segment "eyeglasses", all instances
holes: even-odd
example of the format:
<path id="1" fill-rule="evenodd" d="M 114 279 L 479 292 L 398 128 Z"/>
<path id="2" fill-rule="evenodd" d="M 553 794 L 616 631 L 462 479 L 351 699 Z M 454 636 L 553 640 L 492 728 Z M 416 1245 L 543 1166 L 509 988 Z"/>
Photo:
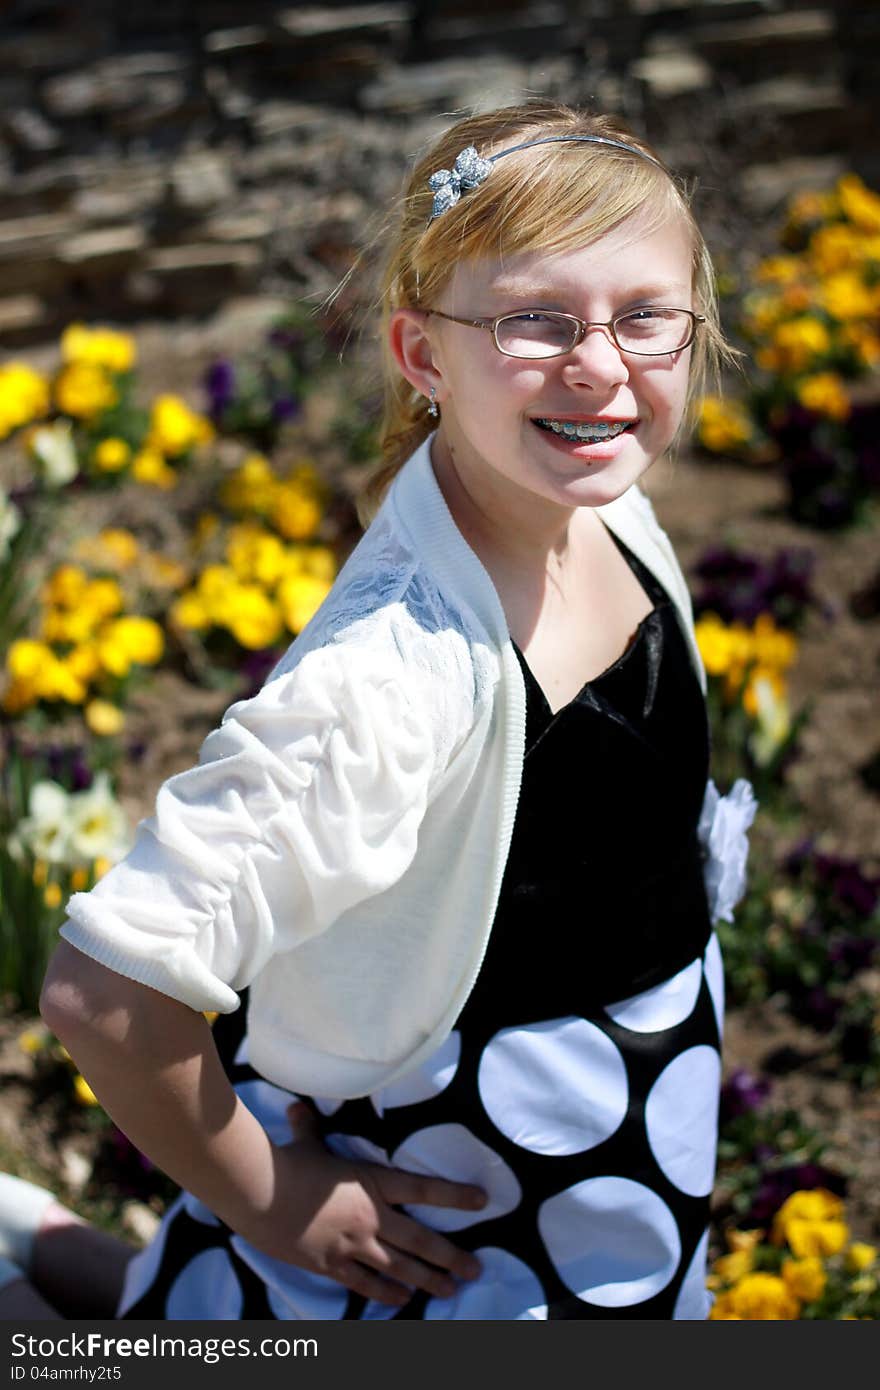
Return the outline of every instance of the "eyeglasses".
<path id="1" fill-rule="evenodd" d="M 491 331 L 497 350 L 507 356 L 526 359 L 545 359 L 563 355 L 575 349 L 591 327 L 606 329 L 620 352 L 643 356 L 661 356 L 681 351 L 693 342 L 698 326 L 706 321 L 705 316 L 683 309 L 650 306 L 619 315 L 607 322 L 589 322 L 567 313 L 528 309 L 490 319 L 472 319 L 457 317 L 433 309 L 424 312 L 458 323 Z"/>

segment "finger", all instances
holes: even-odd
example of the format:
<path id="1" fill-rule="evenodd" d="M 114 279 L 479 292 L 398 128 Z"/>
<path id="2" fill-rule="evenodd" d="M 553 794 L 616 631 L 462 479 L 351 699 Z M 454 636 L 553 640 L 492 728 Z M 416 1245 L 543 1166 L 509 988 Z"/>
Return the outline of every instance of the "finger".
<path id="1" fill-rule="evenodd" d="M 475 1185 L 451 1182 L 447 1180 L 411 1173 L 401 1169 L 379 1167 L 375 1175 L 383 1197 L 389 1204 L 430 1205 L 447 1208 L 478 1210 L 486 1205 L 488 1198 L 486 1192 Z"/>
<path id="2" fill-rule="evenodd" d="M 409 1256 L 398 1248 L 380 1241 L 373 1241 L 360 1257 L 379 1270 L 383 1275 L 411 1288 L 422 1289 L 437 1297 L 452 1297 L 457 1291 L 458 1285 L 454 1279 L 443 1270 Z"/>
<path id="3" fill-rule="evenodd" d="M 400 1212 L 390 1211 L 382 1217 L 379 1235 L 381 1241 L 408 1256 L 413 1256 L 420 1262 L 440 1269 L 460 1279 L 471 1280 L 478 1277 L 482 1269 L 480 1262 L 472 1253 L 459 1247 L 438 1233 Z"/>
<path id="4" fill-rule="evenodd" d="M 344 1286 L 370 1300 L 376 1301 L 388 1306 L 403 1307 L 412 1297 L 413 1290 L 373 1272 L 353 1260 L 343 1265 L 333 1276 Z"/>

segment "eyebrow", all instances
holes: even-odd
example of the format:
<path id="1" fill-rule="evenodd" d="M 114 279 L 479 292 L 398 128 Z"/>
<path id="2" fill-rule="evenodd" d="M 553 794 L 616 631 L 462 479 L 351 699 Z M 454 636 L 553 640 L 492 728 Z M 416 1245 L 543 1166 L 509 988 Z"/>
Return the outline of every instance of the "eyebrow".
<path id="1" fill-rule="evenodd" d="M 553 300 L 561 301 L 569 292 L 561 287 L 533 286 L 513 281 L 499 280 L 488 287 L 490 293 L 498 297 L 525 297 L 536 303 Z M 625 297 L 628 301 L 660 298 L 671 293 L 688 293 L 692 287 L 679 282 L 656 282 L 648 285 L 638 286 L 628 290 Z"/>

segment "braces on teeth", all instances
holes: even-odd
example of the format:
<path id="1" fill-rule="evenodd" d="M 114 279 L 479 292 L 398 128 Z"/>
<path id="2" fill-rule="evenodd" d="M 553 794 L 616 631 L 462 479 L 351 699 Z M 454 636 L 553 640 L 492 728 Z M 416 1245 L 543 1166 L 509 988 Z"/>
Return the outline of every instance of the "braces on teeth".
<path id="1" fill-rule="evenodd" d="M 614 437 L 628 428 L 626 423 L 605 424 L 597 422 L 589 424 L 577 424 L 573 422 L 563 422 L 547 419 L 537 421 L 557 434 L 565 437 L 582 439 Z"/>

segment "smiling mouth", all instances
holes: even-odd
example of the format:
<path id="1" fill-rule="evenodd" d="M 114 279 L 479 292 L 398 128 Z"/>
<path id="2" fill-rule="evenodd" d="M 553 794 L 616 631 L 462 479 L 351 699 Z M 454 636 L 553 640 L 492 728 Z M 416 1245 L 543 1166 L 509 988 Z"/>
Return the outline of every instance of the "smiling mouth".
<path id="1" fill-rule="evenodd" d="M 567 440 L 593 443 L 613 439 L 633 426 L 636 421 L 600 422 L 596 421 L 586 422 L 579 422 L 548 417 L 534 419 L 533 423 L 540 428 Z"/>

